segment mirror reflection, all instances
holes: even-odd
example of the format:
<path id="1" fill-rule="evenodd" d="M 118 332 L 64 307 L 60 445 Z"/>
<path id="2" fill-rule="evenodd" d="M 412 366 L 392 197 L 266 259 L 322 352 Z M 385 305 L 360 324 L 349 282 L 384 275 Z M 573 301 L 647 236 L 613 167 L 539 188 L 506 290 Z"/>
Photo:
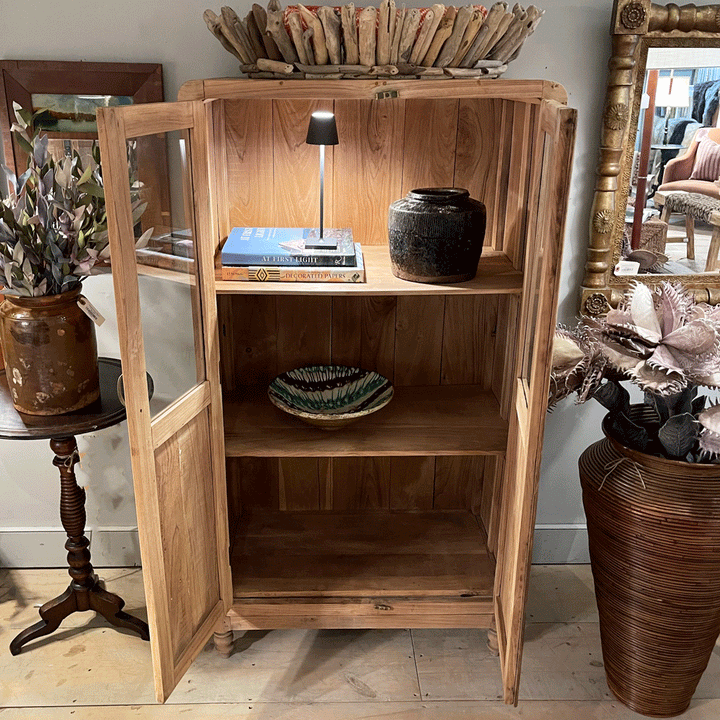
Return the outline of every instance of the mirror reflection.
<path id="1" fill-rule="evenodd" d="M 720 272 L 720 129 L 718 119 L 718 103 L 720 88 L 720 57 L 716 48 L 652 47 L 648 50 L 636 139 L 630 172 L 630 191 L 627 204 L 620 259 L 615 268 L 615 275 L 656 274 L 689 275 Z"/>

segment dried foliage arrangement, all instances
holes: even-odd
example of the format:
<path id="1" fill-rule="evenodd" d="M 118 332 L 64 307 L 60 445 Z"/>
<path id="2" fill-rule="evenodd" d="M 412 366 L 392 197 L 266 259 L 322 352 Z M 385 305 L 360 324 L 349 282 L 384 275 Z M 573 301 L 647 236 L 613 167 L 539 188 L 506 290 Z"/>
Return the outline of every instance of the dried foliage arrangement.
<path id="1" fill-rule="evenodd" d="M 243 20 L 229 7 L 222 7 L 220 16 L 207 9 L 203 16 L 208 27 L 225 49 L 241 61 L 241 70 L 253 78 L 307 78 L 430 77 L 498 77 L 519 54 L 522 45 L 538 24 L 544 12 L 531 4 L 525 10 L 518 3 L 510 11 L 506 2 L 497 2 L 488 10 L 479 4 L 457 7 L 438 4 L 422 9 L 398 9 L 394 0 L 382 0 L 379 7 L 356 8 L 352 2 L 341 7 L 292 5 L 283 10 L 277 0 L 270 0 L 266 10 L 257 3 Z"/>
<path id="2" fill-rule="evenodd" d="M 92 157 L 85 168 L 77 151 L 57 162 L 48 151 L 48 137 L 39 133 L 33 123 L 34 115 L 15 104 L 16 123 L 12 127 L 15 138 L 28 156 L 28 169 L 18 178 L 3 164 L 3 169 L 9 188 L 9 196 L 0 202 L 0 285 L 7 294 L 32 297 L 56 295 L 77 287 L 99 261 L 109 258 L 107 222 L 99 149 L 95 144 L 92 150 Z M 140 201 L 136 187 L 133 200 L 133 219 L 137 221 L 147 205 Z M 141 246 L 146 240 L 147 233 L 138 242 Z"/>
<path id="3" fill-rule="evenodd" d="M 688 462 L 720 462 L 720 404 L 708 404 L 706 395 L 698 394 L 699 387 L 720 388 L 720 307 L 699 303 L 679 285 L 664 282 L 654 291 L 642 283 L 636 283 L 627 291 L 623 305 L 600 319 L 586 318 L 573 329 L 558 328 L 555 335 L 549 404 L 551 408 L 561 399 L 576 392 L 580 403 L 593 397 L 608 409 L 608 431 L 626 446 L 647 453 Z M 643 390 L 647 421 L 640 424 L 630 419 L 630 395 L 621 383 L 627 379 Z"/>

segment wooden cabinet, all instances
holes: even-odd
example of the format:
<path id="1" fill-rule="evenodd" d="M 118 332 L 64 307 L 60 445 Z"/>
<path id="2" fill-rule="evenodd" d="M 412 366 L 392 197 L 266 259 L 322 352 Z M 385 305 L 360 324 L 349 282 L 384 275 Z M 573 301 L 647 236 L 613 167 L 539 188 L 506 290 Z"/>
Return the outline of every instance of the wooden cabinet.
<path id="1" fill-rule="evenodd" d="M 506 702 L 517 702 L 524 617 L 561 250 L 575 123 L 561 86 L 541 81 L 273 81 L 211 80 L 187 83 L 178 103 L 99 111 L 99 120 L 140 533 L 158 696 L 164 700 L 214 630 L 265 628 L 496 627 Z M 327 150 L 326 225 L 351 228 L 365 251 L 366 284 L 237 283 L 215 280 L 216 252 L 232 226 L 311 226 L 317 222 L 317 149 L 303 144 L 309 116 L 317 108 L 335 110 L 341 144 Z M 391 275 L 387 250 L 387 210 L 389 203 L 420 186 L 461 186 L 488 206 L 488 232 L 476 279 L 446 287 L 405 282 Z M 185 272 L 142 265 L 134 249 L 125 139 L 181 130 L 185 163 L 184 204 L 196 251 Z M 308 363 L 352 364 L 379 371 L 394 382 L 397 394 L 385 410 L 336 432 L 323 432 L 283 415 L 267 401 L 266 386 L 277 373 Z M 141 329 L 142 312 L 193 328 L 195 381 L 156 413 L 144 393 L 148 337 Z M 181 283 L 190 300 L 188 313 L 141 306 L 137 279 Z"/>

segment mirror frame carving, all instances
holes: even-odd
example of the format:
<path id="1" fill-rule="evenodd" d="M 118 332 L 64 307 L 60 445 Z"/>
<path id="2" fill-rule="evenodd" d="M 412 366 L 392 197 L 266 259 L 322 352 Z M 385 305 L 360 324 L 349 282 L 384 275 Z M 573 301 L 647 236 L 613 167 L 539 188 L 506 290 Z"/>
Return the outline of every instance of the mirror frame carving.
<path id="1" fill-rule="evenodd" d="M 649 275 L 616 277 L 612 272 L 620 253 L 620 245 L 630 184 L 632 154 L 635 144 L 642 91 L 638 86 L 640 79 L 644 78 L 648 48 L 674 46 L 687 47 L 720 46 L 720 5 L 659 5 L 647 0 L 614 0 L 612 27 L 612 55 L 610 60 L 594 198 L 591 212 L 588 250 L 581 295 L 581 313 L 593 316 L 602 315 L 621 301 L 625 290 L 633 279 L 641 276 L 644 283 L 655 285 L 665 279 L 677 279 L 694 292 L 697 301 L 720 304 L 720 276 L 696 275 Z M 716 287 L 708 287 L 711 277 Z"/>

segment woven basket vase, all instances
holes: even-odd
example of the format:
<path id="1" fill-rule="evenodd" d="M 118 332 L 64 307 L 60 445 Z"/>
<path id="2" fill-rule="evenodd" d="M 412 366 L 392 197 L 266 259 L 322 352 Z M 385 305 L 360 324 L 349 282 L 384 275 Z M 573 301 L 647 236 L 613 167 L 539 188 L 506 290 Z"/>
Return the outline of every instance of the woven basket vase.
<path id="1" fill-rule="evenodd" d="M 692 464 L 655 457 L 626 448 L 606 434 L 606 438 L 590 446 L 578 460 L 588 529 L 590 552 L 599 616 L 603 657 L 608 685 L 620 701 L 638 713 L 654 717 L 672 717 L 685 711 L 709 660 L 720 630 L 720 465 Z"/>

